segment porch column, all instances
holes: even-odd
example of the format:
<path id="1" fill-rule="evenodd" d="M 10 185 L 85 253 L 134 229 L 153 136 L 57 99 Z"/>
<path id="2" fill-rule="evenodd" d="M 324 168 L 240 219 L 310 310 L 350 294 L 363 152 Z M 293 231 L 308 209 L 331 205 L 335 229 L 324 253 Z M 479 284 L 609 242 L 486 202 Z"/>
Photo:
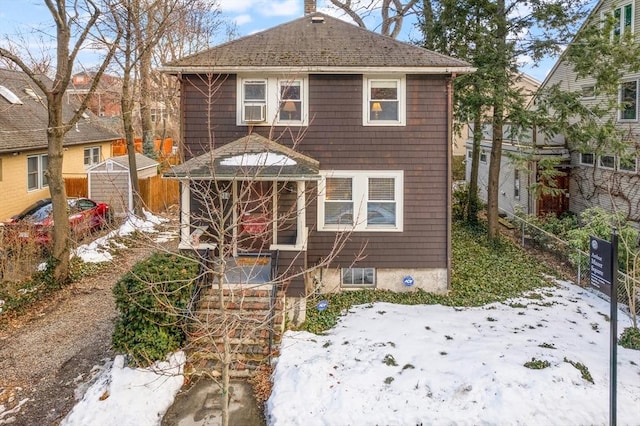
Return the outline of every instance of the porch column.
<path id="1" fill-rule="evenodd" d="M 180 246 L 188 246 L 190 231 L 190 191 L 189 180 L 181 180 L 180 183 L 181 190 L 181 194 L 180 225 Z"/>
<path id="2" fill-rule="evenodd" d="M 306 250 L 307 239 L 306 224 L 306 182 L 302 180 L 297 181 L 297 227 L 296 246 L 300 247 L 304 250 Z"/>

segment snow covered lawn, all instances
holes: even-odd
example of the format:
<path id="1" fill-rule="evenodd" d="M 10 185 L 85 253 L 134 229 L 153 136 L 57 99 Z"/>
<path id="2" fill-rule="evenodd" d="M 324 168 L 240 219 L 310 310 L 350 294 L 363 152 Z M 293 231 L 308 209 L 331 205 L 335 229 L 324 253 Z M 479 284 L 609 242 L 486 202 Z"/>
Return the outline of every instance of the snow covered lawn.
<path id="1" fill-rule="evenodd" d="M 281 355 L 276 366 L 273 393 L 267 404 L 269 425 L 417 425 L 606 425 L 609 421 L 609 304 L 594 293 L 567 283 L 559 283 L 557 288 L 541 289 L 530 296 L 476 308 L 454 308 L 437 305 L 406 306 L 383 303 L 353 307 L 335 328 L 320 336 L 304 332 L 287 332 L 283 338 Z M 618 425 L 640 425 L 640 352 L 618 347 Z M 618 332 L 630 325 L 629 317 L 619 312 Z M 545 369 L 526 368 L 524 364 L 533 361 L 535 365 L 549 364 Z M 594 383 L 583 377 L 579 362 L 586 367 Z"/>

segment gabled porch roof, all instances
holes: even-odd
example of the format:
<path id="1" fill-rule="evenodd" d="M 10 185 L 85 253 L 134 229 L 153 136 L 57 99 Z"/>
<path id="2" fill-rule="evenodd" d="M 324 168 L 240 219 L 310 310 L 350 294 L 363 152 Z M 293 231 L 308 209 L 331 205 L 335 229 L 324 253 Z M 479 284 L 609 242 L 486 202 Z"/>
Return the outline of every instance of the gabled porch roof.
<path id="1" fill-rule="evenodd" d="M 173 167 L 162 175 L 166 178 L 209 180 L 232 180 L 247 177 L 253 180 L 288 181 L 295 180 L 319 180 L 319 161 L 299 153 L 274 141 L 257 134 L 250 134 L 214 150 L 193 158 L 180 165 Z"/>

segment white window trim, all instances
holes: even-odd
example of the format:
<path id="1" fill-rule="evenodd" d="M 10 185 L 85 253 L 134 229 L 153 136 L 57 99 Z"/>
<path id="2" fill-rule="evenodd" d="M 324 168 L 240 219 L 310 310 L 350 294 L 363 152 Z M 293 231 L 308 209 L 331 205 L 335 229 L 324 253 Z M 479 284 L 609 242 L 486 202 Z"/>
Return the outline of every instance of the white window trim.
<path id="1" fill-rule="evenodd" d="M 320 171 L 321 179 L 318 184 L 318 198 L 317 217 L 318 231 L 327 232 L 344 232 L 348 231 L 359 232 L 403 232 L 404 203 L 403 199 L 404 189 L 404 173 L 402 170 L 394 171 L 366 171 L 336 170 L 334 171 Z M 366 181 L 370 178 L 393 178 L 395 184 L 396 222 L 396 226 L 374 225 L 367 225 L 367 202 L 368 198 Z M 325 217 L 325 210 L 326 178 L 351 178 L 355 180 L 353 187 L 354 217 L 354 225 L 325 225 L 324 221 Z"/>
<path id="2" fill-rule="evenodd" d="M 615 167 L 617 163 L 616 156 L 612 154 L 606 154 L 602 155 L 599 155 L 597 160 L 598 168 L 605 170 L 615 170 Z M 613 157 L 614 163 L 613 167 L 605 166 L 602 161 L 602 156 L 607 157 Z"/>
<path id="3" fill-rule="evenodd" d="M 638 117 L 640 110 L 640 80 L 634 79 L 624 80 L 620 82 L 618 93 L 618 122 L 625 122 L 627 123 L 638 122 Z M 636 86 L 636 93 L 635 114 L 635 118 L 629 119 L 622 118 L 622 108 L 621 110 L 623 100 L 622 99 L 622 84 L 631 82 L 635 82 Z"/>
<path id="4" fill-rule="evenodd" d="M 579 164 L 585 166 L 594 167 L 596 160 L 597 156 L 593 153 L 585 152 L 587 153 L 579 153 Z M 592 155 L 593 162 L 591 163 L 583 162 L 583 155 L 586 155 L 584 154 L 588 154 Z"/>
<path id="5" fill-rule="evenodd" d="M 584 100 L 591 100 L 596 99 L 596 95 L 595 84 L 586 84 L 581 86 L 581 99 Z M 593 93 L 592 95 L 585 95 L 583 91 L 587 88 L 592 88 L 590 89 L 594 92 Z"/>
<path id="6" fill-rule="evenodd" d="M 621 166 L 621 158 L 620 156 L 616 156 L 616 164 L 617 170 L 621 173 L 627 173 L 634 174 L 638 172 L 638 161 L 637 157 L 634 157 L 635 162 L 634 169 L 632 170 L 623 169 L 619 166 Z"/>
<path id="7" fill-rule="evenodd" d="M 370 267 L 354 267 L 350 268 L 340 268 L 340 283 L 342 288 L 375 288 L 377 284 L 377 276 L 376 278 L 377 273 L 376 268 Z M 349 269 L 354 270 L 358 270 L 362 271 L 367 270 L 371 270 L 373 273 L 373 283 L 369 284 L 355 284 L 345 283 L 343 280 L 344 275 L 344 271 Z"/>
<path id="8" fill-rule="evenodd" d="M 632 9 L 632 13 L 631 28 L 630 27 L 631 34 L 635 34 L 635 6 L 634 1 L 628 1 L 621 4 L 617 5 L 606 11 L 601 12 L 601 25 L 605 25 L 604 24 L 609 14 L 613 15 L 618 8 L 621 12 L 620 22 L 621 36 L 624 36 L 624 10 L 626 6 L 631 5 Z M 614 38 L 614 28 L 612 28 L 610 37 L 612 41 Z"/>
<path id="9" fill-rule="evenodd" d="M 481 151 L 479 159 L 480 163 L 485 164 L 487 164 L 487 155 L 485 151 Z"/>
<path id="10" fill-rule="evenodd" d="M 288 79 L 272 76 L 238 75 L 237 80 L 236 99 L 236 124 L 239 126 L 271 126 L 273 125 L 295 127 L 308 125 L 308 99 L 309 85 L 307 76 L 296 76 Z M 261 81 L 266 81 L 266 101 L 265 120 L 260 122 L 256 121 L 244 121 L 243 116 L 244 97 L 243 92 L 244 87 L 243 83 L 248 80 Z M 288 81 L 299 81 L 301 88 L 301 98 L 302 112 L 300 121 L 292 120 L 281 120 L 279 116 L 280 92 L 280 83 Z"/>
<path id="11" fill-rule="evenodd" d="M 406 76 L 399 77 L 371 76 L 363 76 L 363 97 L 362 110 L 363 126 L 406 126 L 406 105 L 407 101 L 406 96 Z M 369 111 L 370 82 L 375 81 L 384 81 L 393 80 L 399 82 L 398 99 L 398 120 L 370 120 Z"/>
<path id="12" fill-rule="evenodd" d="M 27 191 L 29 192 L 41 190 L 48 187 L 48 184 L 44 185 L 44 174 L 46 170 L 43 166 L 43 158 L 46 157 L 48 158 L 48 154 L 41 154 L 37 155 L 32 155 L 27 157 Z M 37 163 L 38 167 L 37 174 L 37 185 L 33 188 L 29 188 L 29 168 L 28 163 L 30 158 L 37 158 Z"/>
<path id="13" fill-rule="evenodd" d="M 92 147 L 88 147 L 83 149 L 83 162 L 85 167 L 87 168 L 99 163 L 101 159 L 101 147 L 99 146 L 96 146 Z M 85 153 L 88 149 L 89 151 L 89 163 L 84 163 L 85 157 Z M 93 161 L 94 154 L 94 150 L 97 150 L 98 154 L 98 159 L 97 161 Z"/>

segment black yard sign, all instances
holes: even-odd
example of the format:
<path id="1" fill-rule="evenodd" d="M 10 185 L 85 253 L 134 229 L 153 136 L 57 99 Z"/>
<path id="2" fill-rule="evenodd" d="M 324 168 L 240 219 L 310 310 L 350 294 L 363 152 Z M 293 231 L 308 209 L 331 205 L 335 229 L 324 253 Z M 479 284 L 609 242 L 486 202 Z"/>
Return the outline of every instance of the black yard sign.
<path id="1" fill-rule="evenodd" d="M 611 292 L 612 276 L 612 246 L 611 242 L 607 241 L 591 236 L 590 243 L 590 277 L 591 285 L 609 296 Z"/>

